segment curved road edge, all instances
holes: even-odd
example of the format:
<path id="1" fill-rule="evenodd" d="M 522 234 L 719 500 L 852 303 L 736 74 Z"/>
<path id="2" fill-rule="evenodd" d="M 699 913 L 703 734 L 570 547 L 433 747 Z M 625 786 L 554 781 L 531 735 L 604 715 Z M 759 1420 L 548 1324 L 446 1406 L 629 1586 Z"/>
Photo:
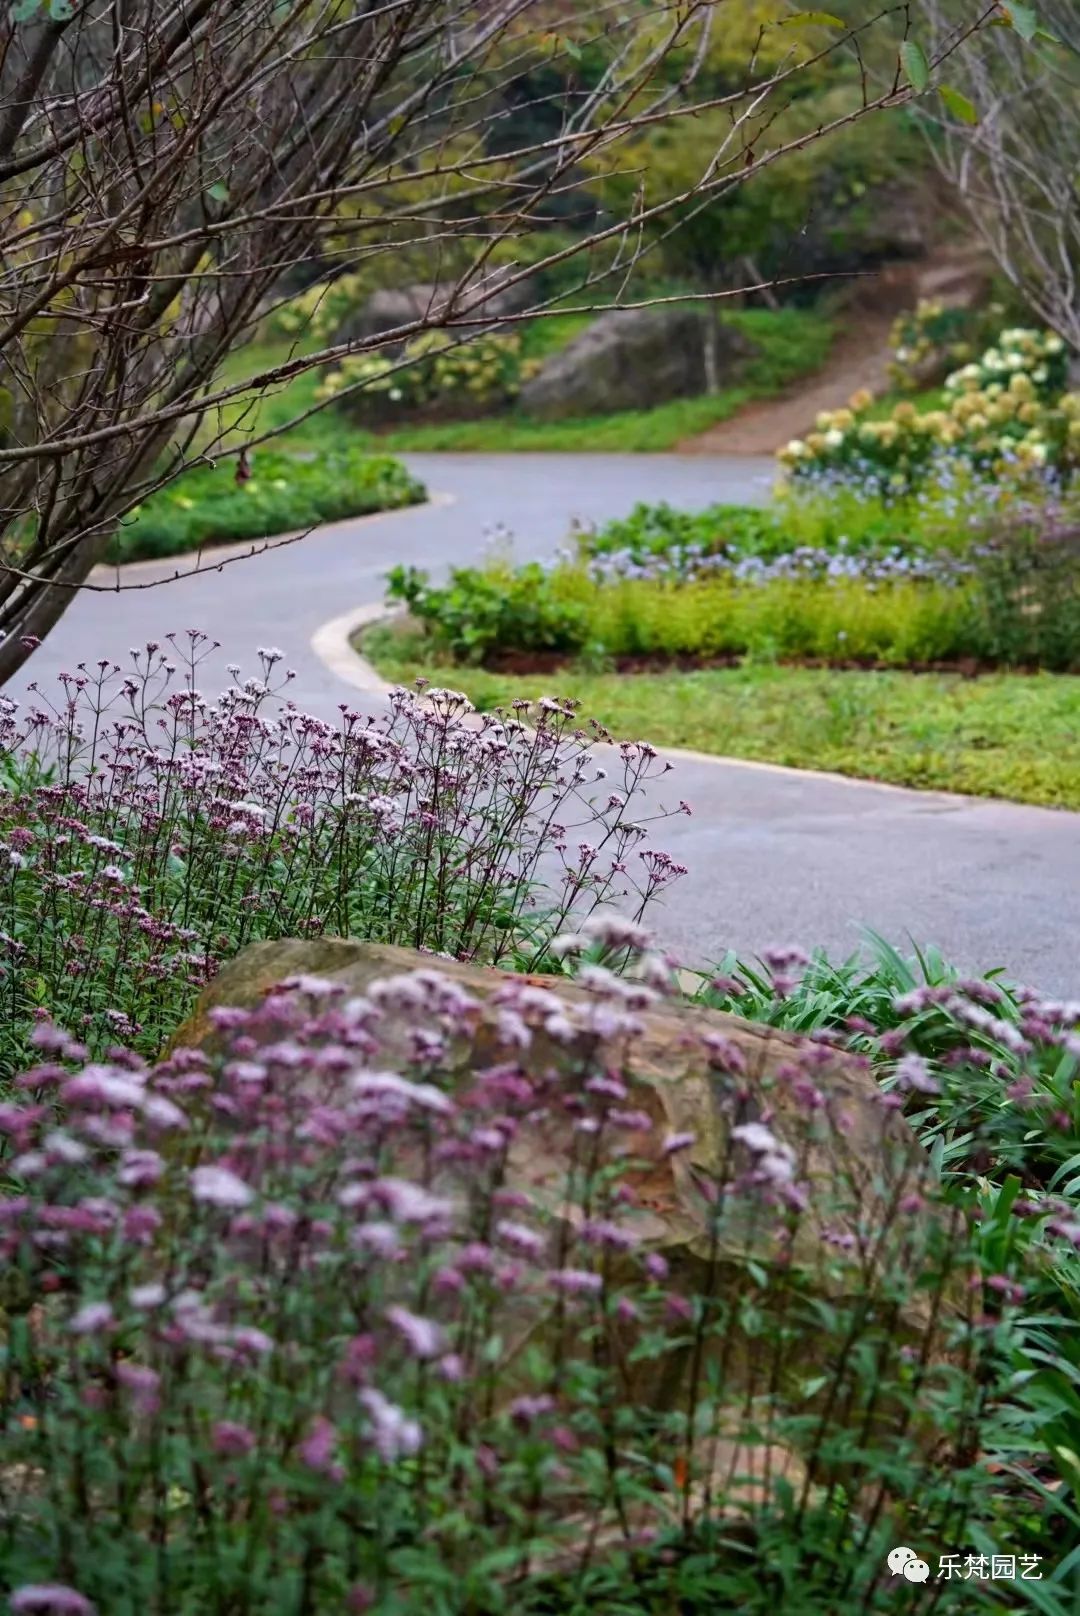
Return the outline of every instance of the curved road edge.
<path id="1" fill-rule="evenodd" d="M 357 633 L 380 622 L 388 622 L 404 614 L 401 609 L 376 603 L 358 606 L 322 624 L 311 637 L 311 649 L 329 671 L 345 683 L 371 696 L 386 697 L 396 687 L 381 676 L 377 669 L 352 643 Z M 777 764 L 729 755 L 658 745 L 657 750 L 663 758 L 730 769 L 734 768 L 781 776 L 824 781 L 909 797 L 913 788 L 837 772 Z M 963 804 L 1007 799 L 969 797 L 962 794 L 935 790 L 932 794 L 935 800 Z M 650 739 L 630 736 L 617 739 Z"/>

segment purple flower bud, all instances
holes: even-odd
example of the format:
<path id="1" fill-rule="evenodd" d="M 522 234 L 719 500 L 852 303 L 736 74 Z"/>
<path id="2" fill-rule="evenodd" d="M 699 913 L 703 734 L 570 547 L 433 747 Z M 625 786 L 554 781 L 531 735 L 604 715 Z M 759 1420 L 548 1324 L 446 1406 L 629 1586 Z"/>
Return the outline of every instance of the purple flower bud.
<path id="1" fill-rule="evenodd" d="M 117 1173 L 117 1182 L 125 1187 L 140 1189 L 150 1187 L 158 1181 L 164 1170 L 164 1163 L 162 1158 L 156 1151 L 143 1149 L 134 1149 L 124 1152 Z"/>
<path id="2" fill-rule="evenodd" d="M 603 1289 L 603 1280 L 600 1274 L 588 1270 L 574 1269 L 563 1269 L 551 1273 L 547 1279 L 552 1289 L 570 1295 L 582 1295 L 597 1294 Z"/>
<path id="3" fill-rule="evenodd" d="M 132 1404 L 138 1412 L 149 1415 L 156 1413 L 160 1405 L 160 1375 L 151 1368 L 122 1360 L 116 1367 L 116 1380 L 130 1395 Z"/>
<path id="4" fill-rule="evenodd" d="M 488 1479 L 492 1479 L 499 1473 L 500 1465 L 497 1455 L 491 1447 L 485 1444 L 479 1444 L 475 1453 L 477 1466 L 481 1473 Z"/>
<path id="5" fill-rule="evenodd" d="M 439 1325 L 410 1311 L 402 1306 L 395 1305 L 386 1309 L 386 1318 L 403 1338 L 411 1353 L 417 1358 L 426 1359 L 437 1356 L 442 1347 L 443 1333 Z"/>
<path id="6" fill-rule="evenodd" d="M 227 1458 L 241 1458 L 250 1453 L 256 1445 L 256 1435 L 247 1427 L 234 1421 L 221 1421 L 214 1424 L 211 1434 L 213 1451 L 220 1456 Z"/>
<path id="7" fill-rule="evenodd" d="M 915 1053 L 909 1053 L 898 1063 L 895 1074 L 896 1088 L 903 1093 L 914 1093 L 932 1096 L 941 1093 L 940 1084 L 931 1075 L 927 1061 Z"/>
<path id="8" fill-rule="evenodd" d="M 328 1473 L 333 1464 L 337 1440 L 337 1432 L 335 1426 L 323 1416 L 317 1416 L 312 1422 L 308 1433 L 300 1444 L 298 1451 L 301 1462 L 309 1469 L 317 1473 Z"/>
<path id="9" fill-rule="evenodd" d="M 669 1292 L 665 1299 L 665 1308 L 670 1318 L 677 1322 L 690 1322 L 694 1316 L 693 1306 L 689 1299 L 676 1292 Z"/>
<path id="10" fill-rule="evenodd" d="M 552 1411 L 555 1406 L 554 1400 L 548 1393 L 538 1395 L 522 1395 L 513 1400 L 509 1406 L 509 1413 L 512 1420 L 525 1430 L 542 1416 Z"/>
<path id="11" fill-rule="evenodd" d="M 249 1205 L 253 1198 L 253 1192 L 247 1184 L 228 1168 L 217 1165 L 207 1165 L 194 1168 L 189 1176 L 194 1200 L 224 1208 L 236 1208 Z"/>
<path id="12" fill-rule="evenodd" d="M 114 1315 L 112 1307 L 107 1301 L 85 1303 L 74 1313 L 69 1322 L 69 1329 L 74 1335 L 100 1335 L 111 1329 L 114 1323 Z"/>
<path id="13" fill-rule="evenodd" d="M 546 1243 L 542 1235 L 522 1224 L 503 1219 L 495 1225 L 495 1235 L 503 1243 L 522 1256 L 535 1258 L 542 1254 Z"/>
<path id="14" fill-rule="evenodd" d="M 402 1409 L 391 1402 L 374 1387 L 366 1387 L 360 1394 L 360 1400 L 370 1419 L 372 1441 L 380 1457 L 389 1462 L 415 1455 L 423 1446 L 423 1432 L 418 1422 L 408 1417 Z"/>
<path id="15" fill-rule="evenodd" d="M 10 1597 L 10 1609 L 13 1616 L 96 1616 L 96 1608 L 90 1600 L 70 1586 L 55 1584 L 27 1584 L 15 1590 Z"/>
<path id="16" fill-rule="evenodd" d="M 125 1238 L 137 1244 L 147 1244 L 162 1225 L 162 1215 L 156 1208 L 148 1205 L 138 1205 L 129 1208 L 123 1217 L 121 1227 Z"/>

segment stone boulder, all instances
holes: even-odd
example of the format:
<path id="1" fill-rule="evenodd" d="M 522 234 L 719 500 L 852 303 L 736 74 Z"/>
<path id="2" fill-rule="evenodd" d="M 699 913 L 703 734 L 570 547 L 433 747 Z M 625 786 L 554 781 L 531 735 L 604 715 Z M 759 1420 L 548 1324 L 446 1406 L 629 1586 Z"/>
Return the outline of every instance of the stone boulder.
<path id="1" fill-rule="evenodd" d="M 746 1199 L 744 1220 L 730 1220 L 719 1251 L 709 1208 L 712 1185 L 753 1163 L 733 1138 L 734 1127 L 765 1121 L 790 1152 L 806 1201 L 784 1256 L 820 1290 L 837 1291 L 833 1253 L 878 1243 L 876 1262 L 889 1260 L 889 1241 L 882 1236 L 905 1198 L 913 1205 L 935 1187 L 928 1157 L 899 1111 L 886 1105 L 872 1073 L 855 1057 L 736 1016 L 675 1000 L 661 1000 L 638 1015 L 639 1031 L 632 1041 L 628 1106 L 651 1117 L 653 1129 L 629 1140 L 640 1238 L 666 1257 L 678 1282 L 692 1292 L 716 1256 L 742 1266 L 754 1250 L 769 1251 L 776 1222 L 758 1219 L 753 1198 Z M 551 990 L 572 1007 L 596 1003 L 592 989 L 567 978 L 524 976 L 384 945 L 332 938 L 253 943 L 223 969 L 204 992 L 192 1017 L 173 1038 L 170 1047 L 201 1046 L 213 1051 L 217 1038 L 209 1012 L 216 1006 L 254 1007 L 279 983 L 296 976 L 323 977 L 360 996 L 381 979 L 422 968 L 437 970 L 494 1010 L 524 984 Z M 555 1109 L 537 1119 L 515 1140 L 510 1175 L 535 1200 L 556 1210 L 573 1144 L 573 1120 Z M 516 1058 L 531 1076 L 559 1066 L 567 1052 L 539 1026 Z M 490 1025 L 482 1019 L 456 1057 L 464 1070 L 505 1058 Z M 897 1327 L 920 1333 L 930 1318 L 931 1298 L 915 1288 L 898 1309 Z M 931 1232 L 929 1218 L 921 1231 L 902 1219 L 895 1236 L 913 1253 Z M 692 1134 L 691 1148 L 665 1154 L 664 1138 Z M 391 1046 L 382 1055 L 408 1057 Z"/>
<path id="2" fill-rule="evenodd" d="M 551 420 L 645 408 L 677 398 L 700 395 L 737 382 L 757 349 L 742 333 L 720 321 L 711 309 L 688 305 L 637 310 L 615 310 L 600 317 L 564 349 L 551 357 L 523 387 L 519 396 L 520 408 L 530 416 Z"/>
<path id="3" fill-rule="evenodd" d="M 899 1111 L 886 1105 L 870 1071 L 850 1055 L 723 1013 L 664 998 L 635 1011 L 632 1032 L 595 1032 L 608 999 L 586 982 L 517 975 L 388 946 L 324 938 L 252 945 L 221 971 L 171 1045 L 224 1052 L 211 1010 L 268 1003 L 266 1017 L 246 1024 L 244 1042 L 278 1043 L 275 989 L 292 978 L 329 980 L 368 1005 L 423 984 L 407 1015 L 384 1017 L 368 1060 L 381 1070 L 406 1071 L 416 1033 L 424 1027 L 450 1039 L 439 1065 L 462 1075 L 516 1068 L 553 1094 L 564 1075 L 580 1086 L 583 1048 L 627 1086 L 619 1105 L 644 1120 L 621 1122 L 622 1186 L 632 1195 L 633 1250 L 613 1249 L 604 1261 L 612 1285 L 640 1286 L 642 1252 L 663 1259 L 669 1306 L 681 1297 L 686 1319 L 705 1296 L 721 1311 L 700 1348 L 684 1324 L 658 1349 L 654 1328 L 629 1315 L 608 1314 L 607 1360 L 620 1404 L 681 1418 L 707 1383 L 713 1412 L 692 1444 L 684 1511 L 741 1519 L 770 1497 L 779 1478 L 804 1497 L 839 1483 L 861 1493 L 868 1481 L 860 1462 L 822 1452 L 819 1421 L 833 1420 L 837 1406 L 861 1407 L 859 1447 L 888 1454 L 899 1438 L 941 1451 L 942 1433 L 896 1390 L 916 1358 L 928 1373 L 954 1355 L 945 1338 L 970 1305 L 967 1266 L 953 1257 L 952 1230 L 928 1157 Z M 563 1087 L 561 1100 L 542 1103 L 518 1124 L 500 1183 L 550 1231 L 544 1262 L 558 1268 L 584 1214 L 567 1202 L 568 1165 L 581 1157 L 574 1093 Z M 578 1314 L 554 1312 L 542 1269 L 503 1297 L 489 1323 L 502 1351 L 494 1372 L 503 1405 L 536 1389 L 536 1364 L 568 1362 L 580 1348 Z M 399 1152 L 394 1168 L 465 1204 L 472 1186 L 451 1164 L 434 1175 Z M 758 1139 L 773 1139 L 771 1169 L 791 1167 L 793 1200 L 754 1187 L 767 1167 Z M 469 1017 L 440 1022 L 438 1005 L 460 988 L 477 1008 Z M 529 1027 L 527 1042 L 505 1032 L 506 1014 Z M 555 1003 L 563 1026 L 545 1025 Z"/>

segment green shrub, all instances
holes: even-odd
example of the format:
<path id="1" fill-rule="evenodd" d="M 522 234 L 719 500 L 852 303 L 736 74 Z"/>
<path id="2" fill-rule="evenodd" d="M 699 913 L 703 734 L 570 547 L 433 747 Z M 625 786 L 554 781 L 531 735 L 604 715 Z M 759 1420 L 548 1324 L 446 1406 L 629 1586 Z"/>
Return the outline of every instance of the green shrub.
<path id="1" fill-rule="evenodd" d="M 269 315 L 265 323 L 266 334 L 272 338 L 301 341 L 312 340 L 322 345 L 332 342 L 342 324 L 374 289 L 361 273 L 348 272 L 328 281 L 321 279 L 278 305 Z"/>
<path id="2" fill-rule="evenodd" d="M 1005 663 L 1032 662 L 1049 668 L 1068 669 L 1080 667 L 1080 519 L 1073 513 L 1052 506 L 1019 511 L 988 530 L 978 548 L 977 573 L 978 601 L 986 638 L 986 655 Z"/>
<path id="3" fill-rule="evenodd" d="M 479 336 L 466 341 L 451 332 L 427 331 L 409 341 L 401 355 L 373 353 L 347 357 L 327 375 L 316 396 L 331 400 L 348 387 L 364 386 L 344 402 L 348 410 L 389 422 L 419 411 L 436 409 L 460 414 L 479 413 L 515 399 L 531 361 L 522 361 L 522 342 L 517 332 Z"/>
<path id="4" fill-rule="evenodd" d="M 896 318 L 889 337 L 894 357 L 888 369 L 894 386 L 902 392 L 919 392 L 932 382 L 940 382 L 959 366 L 970 361 L 989 346 L 1005 312 L 1005 306 L 998 301 L 988 306 L 965 306 L 945 303 L 937 299 L 920 299 L 914 309 L 905 311 Z"/>
<path id="5" fill-rule="evenodd" d="M 388 575 L 388 598 L 406 603 L 414 616 L 432 625 L 441 644 L 455 657 L 466 663 L 479 662 L 496 650 L 552 651 L 570 653 L 580 650 L 588 638 L 588 616 L 585 602 L 552 588 L 550 575 L 536 562 L 516 569 L 503 562 L 484 568 L 453 568 L 447 587 L 431 587 L 425 573 L 413 567 L 395 567 Z"/>
<path id="6" fill-rule="evenodd" d="M 609 657 L 687 658 L 704 660 L 747 655 L 845 663 L 856 661 L 897 666 L 987 655 L 989 642 L 974 593 L 953 583 L 895 580 L 879 583 L 853 578 L 778 578 L 764 584 L 705 577 L 691 582 L 634 578 L 615 579 L 599 587 L 587 568 L 566 562 L 548 572 L 535 563 L 522 568 L 456 569 L 447 588 L 432 588 L 416 570 L 391 574 L 390 597 L 405 602 L 430 633 L 433 645 L 466 662 L 483 662 L 499 652 L 575 652 L 585 647 Z"/>
<path id="7" fill-rule="evenodd" d="M 424 486 L 397 460 L 350 449 L 336 449 L 304 459 L 270 451 L 259 451 L 252 458 L 252 475 L 247 482 L 237 482 L 233 460 L 191 470 L 151 496 L 129 516 L 112 542 L 107 559 L 118 562 L 168 556 L 231 540 L 258 539 L 331 521 L 413 504 L 426 498 Z"/>
<path id="8" fill-rule="evenodd" d="M 695 549 L 706 555 L 736 550 L 740 553 L 769 555 L 787 547 L 783 523 L 774 510 L 722 503 L 692 513 L 663 502 L 654 506 L 642 502 L 636 505 L 628 517 L 610 520 L 597 529 L 581 532 L 578 546 L 585 556 L 624 554 L 636 561 Z"/>
<path id="9" fill-rule="evenodd" d="M 851 488 L 826 492 L 797 488 L 767 509 L 722 504 L 696 512 L 639 504 L 628 516 L 580 533 L 553 565 L 516 567 L 504 556 L 485 567 L 457 569 L 446 588 L 434 588 L 416 570 L 391 574 L 391 598 L 404 601 L 428 632 L 432 651 L 475 664 L 508 652 L 588 652 L 586 666 L 596 669 L 612 658 L 703 661 L 741 657 L 900 667 L 959 661 L 1069 671 L 1080 667 L 1080 517 L 1074 503 L 993 503 L 993 491 L 969 503 L 949 488 L 897 500 L 863 499 Z"/>
<path id="10" fill-rule="evenodd" d="M 586 558 L 623 557 L 636 564 L 683 555 L 726 555 L 734 559 L 755 556 L 771 560 L 802 549 L 852 554 L 927 556 L 933 552 L 967 550 L 972 542 L 972 515 L 991 522 L 997 518 L 991 489 L 967 488 L 962 506 L 954 488 L 931 487 L 905 497 L 839 484 L 820 491 L 805 483 L 779 487 L 772 503 L 766 507 L 720 504 L 689 512 L 664 503 L 654 505 L 639 503 L 629 515 L 577 533 L 577 551 Z"/>
<path id="11" fill-rule="evenodd" d="M 1074 1033 L 1042 1042 L 1043 1012 L 1035 1007 L 1038 995 L 1011 985 L 995 972 L 989 979 L 965 978 L 931 948 L 910 959 L 872 933 L 868 951 L 837 965 L 819 953 L 803 967 L 757 961 L 745 964 L 730 954 L 701 989 L 702 1001 L 807 1036 L 852 1039 L 898 1099 L 895 1062 L 913 1057 L 923 1078 L 920 1090 L 903 1096 L 907 1114 L 948 1184 L 961 1195 L 978 1229 L 983 1262 L 1016 1261 L 1022 1252 L 1028 1265 L 1022 1310 L 1013 1343 L 1015 1379 L 1014 1451 L 1023 1464 L 1038 1452 L 1043 1476 L 1034 1496 L 1050 1504 L 1052 1514 L 1027 1526 L 1053 1564 L 1061 1554 L 1056 1532 L 1067 1529 L 1075 1545 L 1080 1467 L 1076 1459 L 1080 1427 L 1080 1236 L 1076 1147 L 1080 1129 L 1080 1046 Z M 1063 1006 L 1066 1022 L 1075 1022 L 1080 1006 Z M 1044 1611 L 1060 1608 L 1049 1595 Z"/>

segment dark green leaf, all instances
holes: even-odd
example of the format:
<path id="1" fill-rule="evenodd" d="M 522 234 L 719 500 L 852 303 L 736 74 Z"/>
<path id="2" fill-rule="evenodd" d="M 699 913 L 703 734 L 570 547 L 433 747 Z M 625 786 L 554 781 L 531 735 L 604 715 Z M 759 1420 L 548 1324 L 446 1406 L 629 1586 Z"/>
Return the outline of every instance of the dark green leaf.
<path id="1" fill-rule="evenodd" d="M 954 116 L 964 123 L 972 125 L 977 124 L 979 120 L 977 110 L 971 100 L 960 92 L 948 86 L 941 86 L 939 90 L 941 97 L 947 108 Z"/>
<path id="2" fill-rule="evenodd" d="M 900 56 L 903 67 L 911 86 L 920 94 L 929 86 L 930 70 L 923 48 L 915 42 L 908 40 L 900 46 Z"/>

